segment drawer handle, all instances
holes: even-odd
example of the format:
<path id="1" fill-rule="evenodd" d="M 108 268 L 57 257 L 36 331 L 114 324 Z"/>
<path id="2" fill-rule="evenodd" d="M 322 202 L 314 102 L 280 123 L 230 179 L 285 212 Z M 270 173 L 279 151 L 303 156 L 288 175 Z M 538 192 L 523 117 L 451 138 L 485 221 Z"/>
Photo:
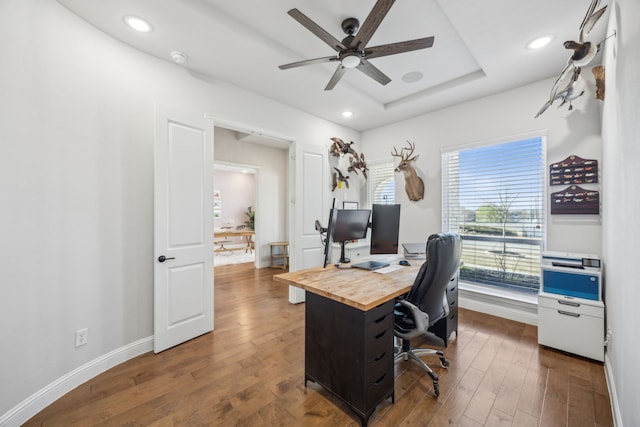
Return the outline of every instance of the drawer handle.
<path id="1" fill-rule="evenodd" d="M 576 313 L 573 313 L 560 310 L 557 310 L 559 314 L 564 315 L 570 316 L 573 317 L 580 317 L 580 314 Z"/>
<path id="2" fill-rule="evenodd" d="M 385 315 L 383 316 L 378 319 L 373 322 L 375 323 L 380 323 L 386 319 L 387 317 L 387 315 Z"/>
<path id="3" fill-rule="evenodd" d="M 380 334 L 379 334 L 374 337 L 374 339 L 378 339 L 384 336 L 387 332 L 387 330 L 382 331 Z"/>
<path id="4" fill-rule="evenodd" d="M 383 381 L 386 376 L 386 373 L 382 375 L 379 379 L 374 382 L 375 385 L 379 384 Z"/>
<path id="5" fill-rule="evenodd" d="M 558 303 L 562 305 L 566 305 L 574 307 L 580 307 L 580 303 L 569 301 L 562 300 L 558 300 Z"/>
<path id="6" fill-rule="evenodd" d="M 375 362 L 382 360 L 386 354 L 386 352 L 383 352 L 381 355 L 374 359 Z"/>

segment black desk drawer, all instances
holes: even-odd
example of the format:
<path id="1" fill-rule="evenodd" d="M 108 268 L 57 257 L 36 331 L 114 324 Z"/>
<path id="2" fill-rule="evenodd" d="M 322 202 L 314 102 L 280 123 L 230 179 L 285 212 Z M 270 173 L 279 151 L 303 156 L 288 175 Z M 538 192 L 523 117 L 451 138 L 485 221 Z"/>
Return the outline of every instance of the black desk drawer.
<path id="1" fill-rule="evenodd" d="M 366 362 L 365 373 L 365 385 L 368 387 L 376 382 L 384 373 L 393 368 L 393 359 L 394 357 L 393 352 L 388 350 L 383 351 L 377 356 L 369 358 Z"/>
<path id="2" fill-rule="evenodd" d="M 393 367 L 381 375 L 370 385 L 366 388 L 366 408 L 374 408 L 379 402 L 393 394 L 394 386 L 394 371 Z"/>
<path id="3" fill-rule="evenodd" d="M 378 339 L 386 330 L 393 329 L 394 321 L 394 316 L 393 312 L 388 312 L 387 314 L 380 317 L 374 321 L 366 325 L 366 329 L 365 338 L 367 341 L 373 339 Z"/>
<path id="4" fill-rule="evenodd" d="M 393 312 L 394 300 L 392 300 L 371 309 L 365 312 L 364 313 L 364 318 L 365 324 L 368 324 L 377 321 L 381 318 L 388 314 Z"/>

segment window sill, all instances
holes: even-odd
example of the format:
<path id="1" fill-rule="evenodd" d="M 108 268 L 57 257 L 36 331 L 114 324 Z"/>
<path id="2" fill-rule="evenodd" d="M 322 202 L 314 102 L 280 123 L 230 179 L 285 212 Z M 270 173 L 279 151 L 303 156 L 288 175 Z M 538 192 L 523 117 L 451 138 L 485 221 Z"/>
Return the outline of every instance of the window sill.
<path id="1" fill-rule="evenodd" d="M 538 301 L 537 294 L 526 294 L 505 290 L 488 288 L 464 282 L 459 282 L 459 293 L 460 307 L 533 325 L 537 325 L 537 307 Z"/>

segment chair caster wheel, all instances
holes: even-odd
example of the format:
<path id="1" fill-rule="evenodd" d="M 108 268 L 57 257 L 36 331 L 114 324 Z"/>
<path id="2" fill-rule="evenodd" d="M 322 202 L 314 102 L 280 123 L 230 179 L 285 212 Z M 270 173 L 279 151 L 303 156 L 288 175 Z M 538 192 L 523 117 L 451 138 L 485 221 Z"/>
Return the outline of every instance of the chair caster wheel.
<path id="1" fill-rule="evenodd" d="M 434 393 L 436 397 L 439 397 L 440 392 L 439 389 L 439 385 L 438 383 L 434 383 Z"/>
<path id="2" fill-rule="evenodd" d="M 449 366 L 449 362 L 446 359 L 442 358 L 441 357 L 440 362 L 441 367 L 446 368 L 450 367 Z"/>

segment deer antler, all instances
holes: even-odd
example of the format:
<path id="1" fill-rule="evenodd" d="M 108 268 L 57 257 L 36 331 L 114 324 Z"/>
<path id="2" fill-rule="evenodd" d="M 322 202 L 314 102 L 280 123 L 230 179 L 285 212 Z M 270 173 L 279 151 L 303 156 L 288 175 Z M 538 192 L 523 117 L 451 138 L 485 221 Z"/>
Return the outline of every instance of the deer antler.
<path id="1" fill-rule="evenodd" d="M 418 157 L 417 155 L 412 158 L 409 158 L 413 153 L 415 149 L 415 144 L 413 144 L 409 141 L 406 142 L 409 144 L 409 148 L 403 147 L 402 151 L 406 150 L 410 152 L 407 155 L 405 160 L 410 161 L 414 160 Z"/>
<path id="2" fill-rule="evenodd" d="M 402 161 L 410 161 L 415 160 L 418 156 L 412 157 L 414 158 L 409 158 L 413 153 L 415 149 L 415 144 L 413 144 L 409 141 L 406 142 L 409 144 L 409 147 L 403 147 L 400 152 L 399 154 L 394 146 L 394 150 L 391 154 L 395 157 L 400 157 Z M 407 154 L 405 154 L 405 150 L 406 151 L 410 152 Z"/>
<path id="3" fill-rule="evenodd" d="M 396 148 L 394 146 L 394 151 L 391 153 L 393 157 L 400 157 L 402 161 L 407 160 L 407 159 L 404 155 L 404 148 L 401 149 L 400 153 L 398 153 Z"/>

